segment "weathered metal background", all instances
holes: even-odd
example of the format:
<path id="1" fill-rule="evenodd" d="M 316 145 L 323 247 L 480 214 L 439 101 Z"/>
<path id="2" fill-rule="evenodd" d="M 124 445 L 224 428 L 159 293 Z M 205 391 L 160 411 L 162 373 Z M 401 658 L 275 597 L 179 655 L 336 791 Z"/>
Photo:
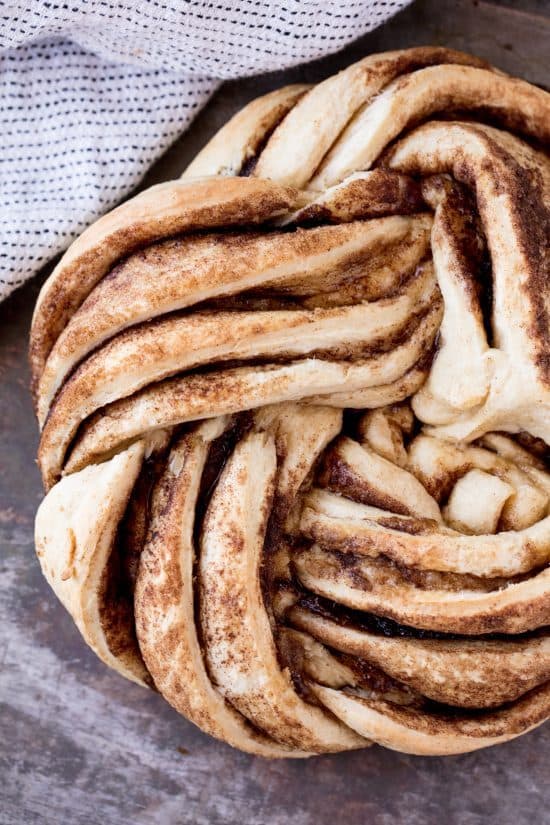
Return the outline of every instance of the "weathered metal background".
<path id="1" fill-rule="evenodd" d="M 380 825 L 458 824 L 539 825 L 550 820 L 548 770 L 550 726 L 496 749 L 459 757 L 413 758 L 374 747 L 366 751 L 299 762 L 269 762 L 239 754 L 205 736 L 170 709 L 161 698 L 127 682 L 105 668 L 82 643 L 78 632 L 43 580 L 33 550 L 33 517 L 42 492 L 34 461 L 37 433 L 27 388 L 26 343 L 32 308 L 41 277 L 0 306 L 0 822 L 87 825 L 190 823 L 213 825 L 218 823 L 320 825 L 338 823 Z M 496 3 L 467 0 L 420 0 L 384 27 L 337 56 L 291 71 L 224 85 L 193 125 L 148 175 L 144 185 L 176 176 L 198 149 L 231 114 L 255 96 L 284 83 L 320 79 L 369 52 L 418 44 L 439 43 L 475 52 L 508 71 L 550 87 L 550 0 Z"/>

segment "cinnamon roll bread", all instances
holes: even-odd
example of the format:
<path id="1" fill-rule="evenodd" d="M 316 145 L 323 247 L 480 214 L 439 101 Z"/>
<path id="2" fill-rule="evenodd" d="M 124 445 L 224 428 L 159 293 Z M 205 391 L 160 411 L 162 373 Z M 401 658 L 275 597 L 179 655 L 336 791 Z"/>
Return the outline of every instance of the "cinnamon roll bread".
<path id="1" fill-rule="evenodd" d="M 243 750 L 269 757 L 300 757 L 363 747 L 373 742 L 416 755 L 462 753 L 509 740 L 542 723 L 550 714 L 550 375 L 549 324 L 550 94 L 464 54 L 441 48 L 420 48 L 368 57 L 315 87 L 288 86 L 252 103 L 217 134 L 179 180 L 152 187 L 99 220 L 74 242 L 42 289 L 33 320 L 30 349 L 36 409 L 41 428 L 38 460 L 47 492 L 36 519 L 36 548 L 44 574 L 95 654 L 121 674 L 153 689 L 203 730 Z"/>

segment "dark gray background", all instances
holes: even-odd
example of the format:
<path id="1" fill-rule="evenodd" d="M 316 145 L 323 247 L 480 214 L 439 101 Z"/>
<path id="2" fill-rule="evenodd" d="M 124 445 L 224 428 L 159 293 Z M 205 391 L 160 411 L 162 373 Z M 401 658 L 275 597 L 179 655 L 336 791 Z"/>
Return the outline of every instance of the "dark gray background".
<path id="1" fill-rule="evenodd" d="M 161 698 L 127 682 L 104 667 L 85 646 L 72 623 L 43 580 L 33 550 L 33 517 L 42 492 L 35 461 L 37 431 L 29 399 L 26 347 L 32 309 L 42 276 L 0 305 L 0 470 L 0 822 L 5 823 L 56 823 L 113 825 L 117 823 L 258 823 L 262 825 L 361 823 L 372 825 L 539 824 L 549 821 L 548 760 L 550 756 L 550 725 L 497 749 L 446 759 L 409 757 L 374 747 L 366 751 L 299 762 L 270 762 L 240 754 L 204 735 L 176 714 Z M 419 44 L 443 44 L 479 54 L 505 70 L 550 87 L 550 1 L 496 3 L 467 0 L 421 0 L 383 27 L 338 55 L 298 69 L 224 85 L 186 133 L 148 175 L 143 185 L 177 176 L 200 147 L 228 117 L 253 97 L 287 82 L 319 80 L 370 52 Z"/>

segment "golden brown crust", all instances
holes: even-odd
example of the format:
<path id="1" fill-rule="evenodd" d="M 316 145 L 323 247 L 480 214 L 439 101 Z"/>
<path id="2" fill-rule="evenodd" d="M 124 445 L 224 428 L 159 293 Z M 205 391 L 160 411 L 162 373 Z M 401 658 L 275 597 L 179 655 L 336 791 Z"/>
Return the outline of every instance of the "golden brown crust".
<path id="1" fill-rule="evenodd" d="M 73 243 L 41 290 L 33 316 L 30 345 L 30 357 L 34 387 L 36 387 L 51 349 L 68 321 L 97 284 L 122 257 L 145 244 L 183 232 L 191 232 L 205 227 L 230 226 L 259 223 L 289 208 L 293 204 L 295 195 L 292 191 L 268 185 L 260 181 L 237 182 L 228 178 L 218 181 L 177 181 L 160 184 L 141 193 L 98 220 Z"/>
<path id="2" fill-rule="evenodd" d="M 367 698 L 343 691 L 335 691 L 323 686 L 314 686 L 313 691 L 333 712 L 354 730 L 389 748 L 419 755 L 446 755 L 468 752 L 510 740 L 541 724 L 548 716 L 550 708 L 550 688 L 547 683 L 521 699 L 511 707 L 475 717 L 449 718 L 443 715 L 420 713 L 415 708 L 399 707 L 383 700 Z"/>
<path id="3" fill-rule="evenodd" d="M 240 111 L 221 128 L 203 150 L 195 157 L 182 176 L 186 179 L 195 177 L 215 175 L 240 175 L 247 169 L 252 169 L 259 153 L 273 131 L 310 87 L 304 84 L 296 84 L 276 90 L 257 99 Z"/>
<path id="4" fill-rule="evenodd" d="M 196 595 L 192 592 L 196 549 L 193 536 L 194 518 L 202 474 L 212 440 L 222 435 L 229 421 L 219 420 L 203 425 L 174 444 L 162 475 L 155 487 L 151 508 L 149 534 L 142 553 L 135 593 L 137 633 L 141 650 L 156 687 L 173 706 L 205 731 L 243 750 L 272 758 L 308 755 L 284 746 L 264 735 L 247 722 L 221 695 L 211 681 L 204 661 L 200 638 L 195 627 Z"/>
<path id="5" fill-rule="evenodd" d="M 463 708 L 487 708 L 511 702 L 550 678 L 550 638 L 536 637 L 519 640 L 451 639 L 429 639 L 385 636 L 340 620 L 336 617 L 324 616 L 297 605 L 290 610 L 289 617 L 294 626 L 312 635 L 321 642 L 344 653 L 368 660 L 391 676 L 438 703 Z"/>

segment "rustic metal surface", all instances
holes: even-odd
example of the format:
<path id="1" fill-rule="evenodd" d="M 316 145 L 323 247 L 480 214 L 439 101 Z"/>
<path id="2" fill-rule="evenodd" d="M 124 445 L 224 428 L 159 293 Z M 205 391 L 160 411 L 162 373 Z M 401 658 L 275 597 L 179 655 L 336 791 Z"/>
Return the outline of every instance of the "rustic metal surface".
<path id="1" fill-rule="evenodd" d="M 317 758 L 306 762 L 269 762 L 239 754 L 205 736 L 170 709 L 161 698 L 127 682 L 104 667 L 84 645 L 72 623 L 43 580 L 33 550 L 33 517 L 42 493 L 34 459 L 38 436 L 27 389 L 26 345 L 31 313 L 41 277 L 0 306 L 0 704 L 0 823 L 56 823 L 113 825 L 117 823 L 249 823 L 302 825 L 332 823 L 383 825 L 428 825 L 435 823 L 519 825 L 549 821 L 548 760 L 550 753 L 550 725 L 499 748 L 459 757 L 413 758 L 374 747 L 363 752 Z M 288 72 L 227 84 L 217 93 L 190 130 L 149 174 L 143 185 L 176 176 L 206 139 L 235 111 L 253 97 L 283 83 L 319 79 L 371 51 L 428 43 L 443 44 L 475 52 L 510 72 L 549 87 L 550 1 L 544 0 L 493 2 L 422 0 L 385 26 L 335 57 Z"/>

